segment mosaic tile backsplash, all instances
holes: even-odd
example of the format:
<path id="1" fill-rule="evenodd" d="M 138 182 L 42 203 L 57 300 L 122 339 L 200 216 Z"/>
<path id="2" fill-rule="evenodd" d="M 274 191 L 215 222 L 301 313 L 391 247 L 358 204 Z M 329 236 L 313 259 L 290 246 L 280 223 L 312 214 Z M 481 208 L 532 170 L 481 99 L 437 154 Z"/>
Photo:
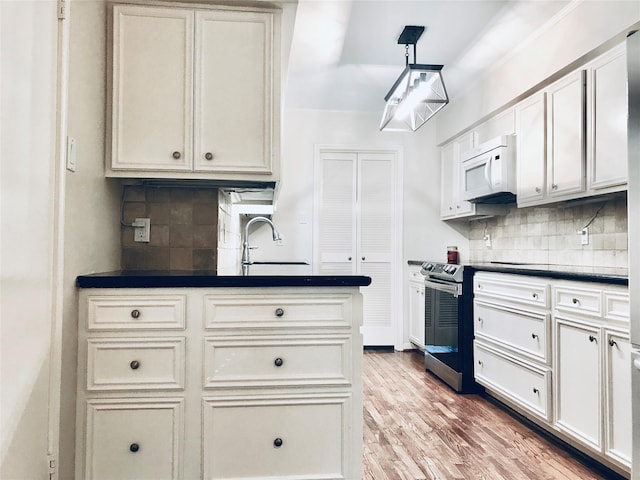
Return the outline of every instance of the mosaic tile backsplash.
<path id="1" fill-rule="evenodd" d="M 626 196 L 579 205 L 545 207 L 513 208 L 508 215 L 470 222 L 470 262 L 484 262 L 495 261 L 563 265 L 583 265 L 597 267 L 613 267 L 624 268 L 628 266 L 627 206 Z M 588 229 L 588 245 L 581 245 L 581 237 L 577 232 L 590 222 Z M 490 234 L 491 246 L 487 246 L 485 237 Z"/>
<path id="2" fill-rule="evenodd" d="M 134 242 L 134 227 L 121 225 L 121 243 L 122 247 L 121 268 L 125 270 L 169 270 L 192 271 L 215 271 L 217 263 L 218 189 L 123 186 L 123 218 L 125 224 L 131 224 L 135 218 L 150 218 L 150 243 Z"/>

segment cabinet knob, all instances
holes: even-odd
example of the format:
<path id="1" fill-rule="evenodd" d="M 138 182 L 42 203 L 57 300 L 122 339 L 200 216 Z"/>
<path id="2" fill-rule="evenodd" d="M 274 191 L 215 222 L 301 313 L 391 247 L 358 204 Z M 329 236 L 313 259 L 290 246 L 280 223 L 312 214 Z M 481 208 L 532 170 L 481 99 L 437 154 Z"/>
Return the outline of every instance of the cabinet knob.
<path id="1" fill-rule="evenodd" d="M 363 261 L 365 261 L 365 257 L 363 255 L 362 260 Z"/>
<path id="2" fill-rule="evenodd" d="M 175 151 L 172 153 L 172 157 L 175 159 L 180 159 L 181 157 L 181 153 L 179 151 Z"/>
<path id="3" fill-rule="evenodd" d="M 539 336 L 537 334 L 533 333 L 531 335 L 532 339 L 539 339 Z"/>
<path id="4" fill-rule="evenodd" d="M 540 187 L 536 187 L 535 190 L 536 193 L 541 193 L 541 189 Z"/>
<path id="5" fill-rule="evenodd" d="M 478 317 L 478 319 L 477 319 L 479 323 L 482 323 L 483 322 L 483 318 L 482 317 Z"/>
<path id="6" fill-rule="evenodd" d="M 140 366 L 140 362 L 136 360 L 134 360 L 130 362 L 130 368 L 133 370 L 137 370 Z"/>
<path id="7" fill-rule="evenodd" d="M 537 300 L 538 299 L 538 295 L 537 293 L 533 293 L 532 296 L 532 298 Z"/>
<path id="8" fill-rule="evenodd" d="M 537 394 L 539 393 L 539 389 L 538 389 L 534 387 L 533 388 L 533 393 Z"/>
<path id="9" fill-rule="evenodd" d="M 276 367 L 280 367 L 282 366 L 284 362 L 282 358 L 279 357 L 274 360 L 274 363 Z"/>
<path id="10" fill-rule="evenodd" d="M 579 299 L 575 298 L 573 298 L 572 301 L 573 304 L 576 305 L 580 303 Z"/>
<path id="11" fill-rule="evenodd" d="M 278 437 L 279 438 L 275 438 L 273 442 L 273 445 L 277 448 L 281 447 L 283 445 L 283 441 L 282 439 Z"/>
<path id="12" fill-rule="evenodd" d="M 283 317 L 284 313 L 284 310 L 281 308 L 277 308 L 275 311 L 275 315 L 278 317 Z"/>
<path id="13" fill-rule="evenodd" d="M 616 346 L 617 344 L 617 342 L 612 338 L 610 338 L 608 342 L 611 347 Z"/>
<path id="14" fill-rule="evenodd" d="M 481 366 L 483 365 L 483 362 L 480 360 L 478 360 L 478 365 Z"/>
<path id="15" fill-rule="evenodd" d="M 589 335 L 589 340 L 591 343 L 596 342 L 597 342 L 597 338 L 593 335 Z"/>
<path id="16" fill-rule="evenodd" d="M 348 257 L 348 260 L 351 261 L 352 259 L 352 257 Z"/>
<path id="17" fill-rule="evenodd" d="M 211 160 L 215 157 L 214 156 L 211 152 L 206 152 L 205 155 L 205 159 L 210 161 Z"/>
<path id="18" fill-rule="evenodd" d="M 557 184 L 552 184 L 551 186 L 552 190 L 557 190 L 558 186 Z"/>
<path id="19" fill-rule="evenodd" d="M 141 314 L 141 312 L 137 309 L 135 309 L 131 311 L 131 317 L 135 319 L 139 318 Z"/>
<path id="20" fill-rule="evenodd" d="M 139 444 L 135 443 L 133 443 L 129 446 L 129 450 L 133 453 L 134 453 L 138 452 L 140 448 Z"/>

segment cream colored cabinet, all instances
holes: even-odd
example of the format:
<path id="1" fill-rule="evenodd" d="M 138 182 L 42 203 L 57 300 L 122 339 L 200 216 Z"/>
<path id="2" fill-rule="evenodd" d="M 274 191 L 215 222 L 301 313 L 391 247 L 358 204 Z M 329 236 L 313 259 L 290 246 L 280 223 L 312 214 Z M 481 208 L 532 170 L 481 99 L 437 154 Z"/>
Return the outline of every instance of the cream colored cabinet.
<path id="1" fill-rule="evenodd" d="M 631 460 L 631 415 L 629 319 L 629 299 L 627 287 L 614 285 L 492 272 L 477 272 L 474 276 L 474 375 L 477 382 L 485 387 L 487 392 L 513 408 L 551 433 L 623 475 L 629 475 Z"/>
<path id="2" fill-rule="evenodd" d="M 588 169 L 587 186 L 597 193 L 626 189 L 627 177 L 627 130 L 626 126 L 628 109 L 627 94 L 626 52 L 625 45 L 622 44 L 589 64 L 589 97 L 592 107 L 590 113 L 587 158 Z"/>
<path id="3" fill-rule="evenodd" d="M 330 480 L 361 478 L 362 418 L 361 350 L 362 298 L 356 287 L 290 288 L 270 287 L 267 291 L 248 288 L 134 289 L 87 289 L 81 291 L 78 366 L 76 477 L 86 479 L 273 479 L 312 478 Z"/>
<path id="4" fill-rule="evenodd" d="M 421 265 L 409 265 L 408 295 L 409 309 L 409 341 L 418 348 L 424 351 L 425 343 L 425 277 L 421 274 Z"/>
<path id="5" fill-rule="evenodd" d="M 585 179 L 586 159 L 585 154 L 586 136 L 586 70 L 578 70 L 547 88 L 547 193 L 550 199 L 563 199 L 585 191 Z"/>
<path id="6" fill-rule="evenodd" d="M 552 412 L 550 317 L 548 296 L 549 282 L 515 275 L 487 272 L 479 272 L 474 275 L 474 373 L 476 381 L 499 397 L 504 398 L 522 410 L 545 421 L 550 421 Z"/>
<path id="7" fill-rule="evenodd" d="M 530 203 L 538 203 L 544 199 L 547 191 L 546 174 L 546 92 L 538 92 L 515 106 L 516 118 L 516 129 L 517 195 L 517 202 L 519 206 L 524 206 Z"/>
<path id="8" fill-rule="evenodd" d="M 277 180 L 279 157 L 279 12 L 266 9 L 220 9 L 203 7 L 196 9 L 116 4 L 113 8 L 110 122 L 110 138 L 107 155 L 107 175 L 124 177 Z"/>

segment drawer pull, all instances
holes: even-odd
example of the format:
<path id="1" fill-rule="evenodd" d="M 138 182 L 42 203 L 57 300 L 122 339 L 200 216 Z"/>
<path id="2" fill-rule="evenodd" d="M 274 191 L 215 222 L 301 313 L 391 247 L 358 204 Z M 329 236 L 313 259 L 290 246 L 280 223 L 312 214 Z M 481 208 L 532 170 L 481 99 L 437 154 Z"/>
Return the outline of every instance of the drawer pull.
<path id="1" fill-rule="evenodd" d="M 175 151 L 172 153 L 172 157 L 177 160 L 181 158 L 181 153 L 179 151 Z"/>
<path id="2" fill-rule="evenodd" d="M 213 159 L 214 156 L 213 155 L 211 152 L 206 152 L 205 155 L 205 159 L 209 161 Z"/>
<path id="3" fill-rule="evenodd" d="M 282 358 L 279 357 L 274 360 L 274 363 L 276 367 L 280 367 L 282 366 L 284 362 Z"/>
<path id="4" fill-rule="evenodd" d="M 593 335 L 589 335 L 589 341 L 592 343 L 597 341 L 597 338 Z"/>
<path id="5" fill-rule="evenodd" d="M 136 360 L 134 360 L 130 362 L 130 368 L 133 370 L 137 370 L 140 366 L 140 362 Z"/>
<path id="6" fill-rule="evenodd" d="M 131 317 L 135 319 L 138 319 L 140 317 L 141 313 L 138 309 L 135 309 L 131 311 Z"/>
<path id="7" fill-rule="evenodd" d="M 477 319 L 479 323 L 482 323 L 483 322 L 483 318 L 482 317 L 478 317 L 478 319 Z"/>
<path id="8" fill-rule="evenodd" d="M 572 301 L 573 304 L 576 305 L 580 303 L 579 299 L 575 298 L 573 298 Z"/>
<path id="9" fill-rule="evenodd" d="M 281 447 L 283 445 L 283 441 L 282 439 L 278 437 L 279 438 L 275 438 L 273 442 L 273 445 L 277 448 Z"/>
<path id="10" fill-rule="evenodd" d="M 135 443 L 133 443 L 129 446 L 129 450 L 133 453 L 134 453 L 138 452 L 140 448 L 139 444 Z"/>
<path id="11" fill-rule="evenodd" d="M 537 394 L 539 393 L 539 389 L 538 389 L 534 387 L 533 388 L 533 393 Z"/>
<path id="12" fill-rule="evenodd" d="M 284 310 L 281 308 L 277 308 L 275 311 L 275 315 L 278 317 L 283 317 L 284 313 Z"/>
<path id="13" fill-rule="evenodd" d="M 483 362 L 480 360 L 478 360 L 478 364 L 479 366 L 483 366 Z"/>
<path id="14" fill-rule="evenodd" d="M 539 336 L 537 334 L 533 333 L 531 335 L 532 339 L 539 339 Z"/>
<path id="15" fill-rule="evenodd" d="M 537 300 L 538 299 L 538 295 L 537 293 L 533 293 L 532 295 L 533 299 Z"/>
<path id="16" fill-rule="evenodd" d="M 613 347 L 617 345 L 617 342 L 612 338 L 610 338 L 608 342 L 611 347 Z"/>

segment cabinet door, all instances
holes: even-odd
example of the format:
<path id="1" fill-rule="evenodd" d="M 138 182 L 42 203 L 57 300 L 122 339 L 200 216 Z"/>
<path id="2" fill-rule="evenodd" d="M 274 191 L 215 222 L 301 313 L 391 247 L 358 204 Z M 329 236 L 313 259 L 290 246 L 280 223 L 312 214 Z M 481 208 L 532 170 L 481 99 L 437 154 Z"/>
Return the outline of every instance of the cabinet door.
<path id="1" fill-rule="evenodd" d="M 579 193 L 585 191 L 585 134 L 585 121 L 586 95 L 585 84 L 586 74 L 585 70 L 578 70 L 548 88 L 547 97 L 548 130 L 547 139 L 548 143 L 547 154 L 547 170 L 548 194 L 552 197 L 561 197 Z"/>
<path id="2" fill-rule="evenodd" d="M 112 138 L 110 146 L 111 168 L 117 170 L 189 171 L 192 167 L 192 126 L 193 13 L 187 10 L 168 8 L 133 6 L 115 6 L 113 13 L 113 48 L 111 120 Z"/>
<path id="3" fill-rule="evenodd" d="M 197 11 L 196 15 L 195 70 L 195 117 L 194 156 L 195 170 L 237 173 L 247 172 L 269 174 L 272 170 L 272 151 L 273 69 L 273 15 L 268 13 L 221 11 Z"/>
<path id="4" fill-rule="evenodd" d="M 536 202 L 543 199 L 546 192 L 546 106 L 546 93 L 541 92 L 524 101 L 516 106 L 517 156 L 517 199 L 518 205 L 526 204 L 530 202 Z"/>
<path id="5" fill-rule="evenodd" d="M 595 61 L 590 70 L 591 94 L 592 106 L 589 157 L 589 187 L 597 189 L 626 184 L 627 180 L 627 116 L 628 110 L 626 76 L 626 57 L 624 48 L 619 48 Z"/>
<path id="6" fill-rule="evenodd" d="M 422 349 L 424 348 L 425 342 L 425 288 L 424 283 L 410 282 L 409 285 L 409 337 L 410 341 Z"/>
<path id="7" fill-rule="evenodd" d="M 475 204 L 462 199 L 462 187 L 461 183 L 462 179 L 461 170 L 461 155 L 474 147 L 476 143 L 474 132 L 466 134 L 456 140 L 457 145 L 458 145 L 455 157 L 454 166 L 454 181 L 453 185 L 456 216 L 461 217 L 475 214 L 476 209 Z"/>
<path id="8" fill-rule="evenodd" d="M 601 338 L 599 329 L 556 317 L 556 362 L 555 367 L 556 399 L 556 414 L 555 421 L 557 426 L 583 443 L 599 450 L 601 443 L 601 414 L 602 410 L 600 380 L 601 376 L 600 363 L 600 346 Z"/>
<path id="9" fill-rule="evenodd" d="M 628 466 L 631 464 L 632 443 L 631 392 L 631 348 L 628 335 L 605 330 L 605 405 L 605 454 Z"/>
<path id="10" fill-rule="evenodd" d="M 454 182 L 457 164 L 455 157 L 456 147 L 454 143 L 451 143 L 441 149 L 441 217 L 446 218 L 455 217 L 455 200 L 454 196 L 455 192 Z"/>

